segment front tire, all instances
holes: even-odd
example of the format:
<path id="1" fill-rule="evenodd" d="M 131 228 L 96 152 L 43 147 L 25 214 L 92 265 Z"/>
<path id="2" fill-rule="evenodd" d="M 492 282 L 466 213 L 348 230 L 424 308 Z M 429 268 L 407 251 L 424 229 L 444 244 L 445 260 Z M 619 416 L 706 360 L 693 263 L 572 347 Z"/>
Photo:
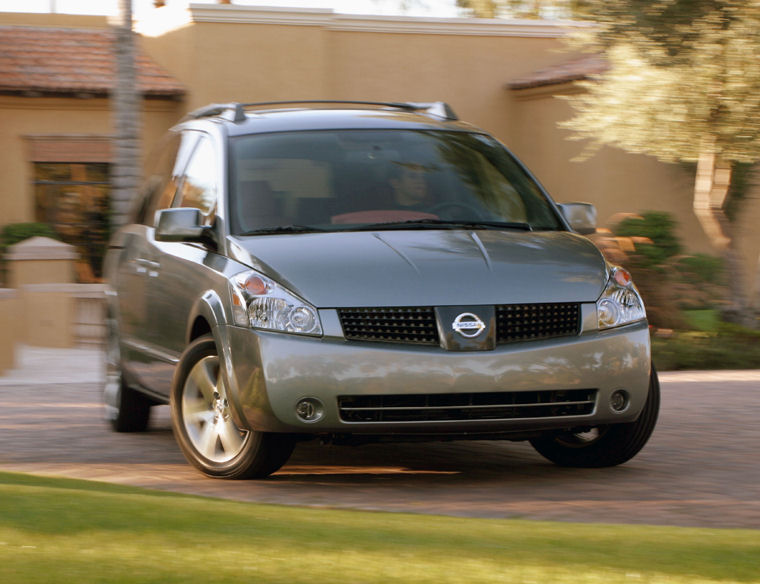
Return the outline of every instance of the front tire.
<path id="1" fill-rule="evenodd" d="M 644 446 L 653 432 L 658 417 L 660 402 L 660 387 L 656 371 L 652 366 L 648 396 L 641 414 L 635 422 L 594 427 L 584 431 L 565 430 L 547 433 L 530 441 L 533 447 L 544 457 L 560 466 L 571 467 L 594 468 L 613 466 L 625 463 L 636 455 Z"/>
<path id="2" fill-rule="evenodd" d="M 292 452 L 295 443 L 292 436 L 261 432 L 238 428 L 231 414 L 226 385 L 220 368 L 219 357 L 214 340 L 209 337 L 203 337 L 190 344 L 181 357 L 173 381 L 170 400 L 173 430 L 177 441 L 186 459 L 203 473 L 210 477 L 232 479 L 264 478 L 279 469 L 287 460 Z"/>

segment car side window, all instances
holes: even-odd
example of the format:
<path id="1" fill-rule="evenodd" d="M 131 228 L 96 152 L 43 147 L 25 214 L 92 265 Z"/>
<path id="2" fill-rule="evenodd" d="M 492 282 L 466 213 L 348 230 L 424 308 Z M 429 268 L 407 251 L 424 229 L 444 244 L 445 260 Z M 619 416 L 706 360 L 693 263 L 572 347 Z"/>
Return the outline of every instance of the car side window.
<path id="1" fill-rule="evenodd" d="M 147 176 L 140 193 L 138 207 L 135 211 L 134 222 L 153 227 L 155 212 L 171 206 L 187 160 L 198 138 L 198 134 L 191 132 L 170 132 L 158 145 L 153 151 L 151 157 L 152 163 L 147 172 Z"/>
<path id="2" fill-rule="evenodd" d="M 213 143 L 209 137 L 202 135 L 195 148 L 185 171 L 180 190 L 172 206 L 177 207 L 188 207 L 200 209 L 204 219 L 203 223 L 208 225 L 212 223 L 217 204 L 218 192 L 218 180 L 216 156 Z"/>

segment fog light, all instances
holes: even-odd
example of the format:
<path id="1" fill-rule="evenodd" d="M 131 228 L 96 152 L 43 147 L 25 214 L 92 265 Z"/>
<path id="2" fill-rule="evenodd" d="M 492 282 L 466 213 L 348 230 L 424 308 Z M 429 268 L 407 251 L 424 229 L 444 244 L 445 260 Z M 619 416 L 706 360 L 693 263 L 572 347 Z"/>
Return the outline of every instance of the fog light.
<path id="1" fill-rule="evenodd" d="M 323 417 L 324 413 L 323 405 L 320 400 L 313 398 L 303 398 L 296 405 L 296 414 L 302 421 L 310 423 L 317 422 Z"/>
<path id="2" fill-rule="evenodd" d="M 628 408 L 629 402 L 629 396 L 627 392 L 623 390 L 616 390 L 611 394 L 610 399 L 610 405 L 613 411 L 618 412 L 622 412 Z"/>

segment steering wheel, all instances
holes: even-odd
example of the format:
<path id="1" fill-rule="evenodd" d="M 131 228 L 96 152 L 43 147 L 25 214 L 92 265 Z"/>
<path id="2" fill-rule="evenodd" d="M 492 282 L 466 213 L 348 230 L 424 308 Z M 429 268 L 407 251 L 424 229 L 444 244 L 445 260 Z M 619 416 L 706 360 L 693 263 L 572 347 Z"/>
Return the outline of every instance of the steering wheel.
<path id="1" fill-rule="evenodd" d="M 445 201 L 433 205 L 425 211 L 431 213 L 438 215 L 444 219 L 482 219 L 482 211 L 479 209 L 469 204 L 453 201 Z M 455 210 L 460 209 L 460 213 L 447 213 L 446 210 Z"/>

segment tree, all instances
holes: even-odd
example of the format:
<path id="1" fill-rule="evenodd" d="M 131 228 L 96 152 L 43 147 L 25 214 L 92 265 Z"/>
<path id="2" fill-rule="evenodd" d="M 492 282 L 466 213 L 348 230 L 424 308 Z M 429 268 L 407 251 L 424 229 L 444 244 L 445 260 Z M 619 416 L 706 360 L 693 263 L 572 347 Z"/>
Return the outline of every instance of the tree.
<path id="1" fill-rule="evenodd" d="M 457 0 L 457 6 L 470 16 L 485 18 L 496 18 L 503 15 L 515 18 L 527 18 L 531 19 L 546 18 L 557 18 L 566 19 L 587 17 L 587 0 Z"/>
<path id="2" fill-rule="evenodd" d="M 497 0 L 457 0 L 457 6 L 469 15 L 481 18 L 497 18 L 502 3 Z"/>
<path id="3" fill-rule="evenodd" d="M 745 276 L 731 224 L 725 212 L 729 199 L 732 171 L 739 163 L 752 163 L 760 159 L 760 32 L 760 3 L 749 0 L 589 0 L 597 26 L 581 40 L 589 50 L 605 52 L 610 68 L 595 80 L 584 82 L 585 92 L 571 98 L 576 114 L 562 126 L 573 131 L 575 138 L 588 140 L 587 154 L 604 145 L 612 145 L 630 152 L 649 154 L 667 162 L 697 162 L 693 200 L 694 212 L 714 246 L 721 251 L 726 263 L 732 294 L 725 316 L 730 321 L 748 325 L 756 324 L 745 289 Z"/>
<path id="4" fill-rule="evenodd" d="M 111 226 L 114 230 L 125 223 L 129 207 L 136 194 L 141 174 L 139 140 L 140 95 L 137 88 L 134 33 L 132 29 L 132 0 L 119 0 L 120 19 L 115 29 L 115 45 L 116 79 L 111 102 L 113 123 L 115 128 L 115 152 L 111 175 L 112 190 L 111 201 Z"/>

